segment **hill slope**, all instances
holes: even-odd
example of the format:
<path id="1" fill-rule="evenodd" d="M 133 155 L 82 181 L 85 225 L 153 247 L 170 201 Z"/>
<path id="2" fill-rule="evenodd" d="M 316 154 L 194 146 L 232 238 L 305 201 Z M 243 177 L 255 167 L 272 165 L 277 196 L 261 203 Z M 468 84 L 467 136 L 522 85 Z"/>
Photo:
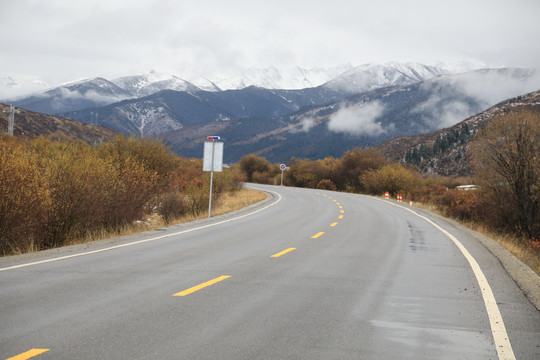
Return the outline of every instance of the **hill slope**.
<path id="1" fill-rule="evenodd" d="M 444 176 L 468 176 L 472 173 L 468 162 L 467 151 L 469 142 L 473 140 L 478 128 L 484 126 L 495 117 L 516 109 L 525 109 L 533 112 L 540 113 L 540 89 L 533 92 L 504 101 L 476 115 L 472 116 L 453 126 L 428 133 L 415 136 L 393 138 L 376 147 L 389 159 L 399 161 L 404 164 L 415 166 L 419 171 Z"/>
<path id="2" fill-rule="evenodd" d="M 14 132 L 14 136 L 33 137 L 37 137 L 41 135 L 64 139 L 79 139 L 91 144 L 99 143 L 111 139 L 119 133 L 105 127 L 87 124 L 73 120 L 34 112 L 22 109 L 18 109 L 15 115 Z M 7 121 L 10 107 L 8 105 L 0 104 L 0 130 L 3 134 L 7 129 Z"/>

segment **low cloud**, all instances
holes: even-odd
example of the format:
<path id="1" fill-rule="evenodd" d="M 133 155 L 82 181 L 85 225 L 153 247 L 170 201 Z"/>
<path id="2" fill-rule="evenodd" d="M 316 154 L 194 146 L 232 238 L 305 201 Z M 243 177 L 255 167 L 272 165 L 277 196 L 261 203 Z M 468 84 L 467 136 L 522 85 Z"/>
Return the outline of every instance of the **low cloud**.
<path id="1" fill-rule="evenodd" d="M 315 119 L 314 119 L 310 117 L 309 118 L 305 118 L 301 120 L 300 125 L 301 123 L 301 127 L 300 131 L 307 132 L 309 132 L 315 125 Z"/>
<path id="2" fill-rule="evenodd" d="M 502 101 L 540 89 L 540 72 L 531 69 L 513 68 L 501 69 L 481 70 L 437 79 L 423 84 L 424 88 L 432 93 L 429 99 L 414 108 L 412 112 L 421 114 L 424 130 L 429 131 L 454 125 Z"/>
<path id="3" fill-rule="evenodd" d="M 93 90 L 86 91 L 83 95 L 77 90 L 71 90 L 67 88 L 62 87 L 60 90 L 60 98 L 64 99 L 77 100 L 86 100 L 94 102 L 100 104 L 104 105 L 119 101 L 124 99 L 123 97 L 105 94 L 100 94 Z"/>
<path id="4" fill-rule="evenodd" d="M 379 101 L 375 101 L 357 106 L 343 107 L 338 110 L 338 112 L 331 116 L 328 125 L 328 130 L 336 132 L 342 132 L 357 135 L 377 136 L 386 133 L 387 131 L 377 119 L 383 115 L 384 111 L 384 107 Z"/>
<path id="5" fill-rule="evenodd" d="M 435 95 L 413 109 L 413 113 L 418 113 L 422 114 L 421 119 L 424 124 L 420 126 L 426 131 L 429 131 L 442 128 L 449 127 L 463 120 L 472 115 L 476 112 L 472 105 L 466 102 L 457 100 L 448 101 L 448 99 L 439 95 Z"/>

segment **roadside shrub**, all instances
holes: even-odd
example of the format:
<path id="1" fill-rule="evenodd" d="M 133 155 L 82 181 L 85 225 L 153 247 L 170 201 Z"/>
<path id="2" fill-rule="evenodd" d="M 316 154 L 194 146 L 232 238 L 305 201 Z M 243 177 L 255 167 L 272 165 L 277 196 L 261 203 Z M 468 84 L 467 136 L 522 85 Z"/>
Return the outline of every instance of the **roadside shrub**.
<path id="1" fill-rule="evenodd" d="M 392 197 L 399 193 L 402 194 L 410 194 L 414 189 L 417 182 L 417 177 L 413 172 L 398 164 L 394 164 L 390 165 L 386 165 L 378 169 L 365 172 L 360 178 L 360 182 L 367 192 L 373 194 L 384 194 L 387 190 Z"/>
<path id="2" fill-rule="evenodd" d="M 108 214 L 108 207 L 114 204 L 110 197 L 118 191 L 117 174 L 112 166 L 96 156 L 95 152 L 87 145 L 79 143 L 70 144 L 49 142 L 47 149 L 47 157 L 43 159 L 43 171 L 49 180 L 49 189 L 51 204 L 51 209 L 46 226 L 46 237 L 43 244 L 44 247 L 51 247 L 63 245 L 67 239 L 77 236 L 88 230 L 103 226 Z M 42 138 L 42 142 L 48 141 Z M 43 147 L 44 143 L 38 145 Z"/>
<path id="3" fill-rule="evenodd" d="M 249 154 L 244 156 L 239 160 L 238 165 L 239 168 L 246 178 L 246 182 L 252 182 L 254 181 L 253 177 L 255 173 L 265 173 L 270 171 L 271 167 L 270 163 L 263 157 L 259 157 L 253 154 Z"/>
<path id="4" fill-rule="evenodd" d="M 345 152 L 343 156 L 341 157 L 340 176 L 345 183 L 345 188 L 348 188 L 354 192 L 360 192 L 364 190 L 361 178 L 365 173 L 379 169 L 388 163 L 388 162 L 382 153 L 375 149 L 371 148 L 356 148 L 352 150 Z"/>
<path id="5" fill-rule="evenodd" d="M 156 190 L 165 191 L 170 186 L 173 173 L 179 168 L 180 160 L 177 156 L 158 139 L 147 138 L 127 137 L 124 134 L 116 137 L 110 142 L 103 143 L 99 148 L 100 155 L 116 164 L 125 164 L 127 160 L 141 164 L 144 169 L 157 175 L 156 180 Z"/>
<path id="6" fill-rule="evenodd" d="M 44 236 L 44 229 L 48 216 L 51 212 L 51 204 L 47 179 L 39 168 L 40 159 L 37 155 L 27 151 L 23 142 L 18 142 L 0 137 L 0 254 L 4 255 L 11 253 L 28 251 L 41 246 Z"/>
<path id="7" fill-rule="evenodd" d="M 478 202 L 479 204 L 478 192 L 474 191 L 467 191 L 451 189 L 439 197 L 438 204 L 443 207 L 444 211 L 450 216 L 462 220 L 478 220 Z"/>
<path id="8" fill-rule="evenodd" d="M 336 191 L 337 189 L 336 185 L 329 179 L 324 179 L 320 181 L 319 182 L 316 188 L 319 189 L 323 190 L 327 190 Z"/>
<path id="9" fill-rule="evenodd" d="M 198 216 L 208 210 L 209 200 L 209 185 L 205 185 L 203 186 L 190 185 L 186 188 L 185 193 L 187 197 L 188 201 L 188 205 L 191 215 Z M 218 199 L 218 196 L 213 193 L 213 200 L 214 204 Z"/>
<path id="10" fill-rule="evenodd" d="M 186 195 L 176 191 L 172 191 L 162 195 L 159 198 L 158 213 L 163 219 L 166 224 L 168 224 L 173 220 L 180 217 L 185 215 L 189 211 L 188 201 Z"/>

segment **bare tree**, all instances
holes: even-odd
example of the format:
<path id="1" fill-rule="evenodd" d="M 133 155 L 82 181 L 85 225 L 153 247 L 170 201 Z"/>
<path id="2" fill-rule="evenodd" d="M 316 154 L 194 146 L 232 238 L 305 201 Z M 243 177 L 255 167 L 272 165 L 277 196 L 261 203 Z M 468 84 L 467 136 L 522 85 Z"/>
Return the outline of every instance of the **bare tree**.
<path id="1" fill-rule="evenodd" d="M 512 228 L 518 232 L 530 238 L 540 237 L 540 114 L 526 111 L 508 113 L 497 117 L 484 128 L 480 130 L 470 148 L 475 176 L 487 196 L 494 202 L 491 210 L 499 216 L 499 220 L 504 227 Z"/>

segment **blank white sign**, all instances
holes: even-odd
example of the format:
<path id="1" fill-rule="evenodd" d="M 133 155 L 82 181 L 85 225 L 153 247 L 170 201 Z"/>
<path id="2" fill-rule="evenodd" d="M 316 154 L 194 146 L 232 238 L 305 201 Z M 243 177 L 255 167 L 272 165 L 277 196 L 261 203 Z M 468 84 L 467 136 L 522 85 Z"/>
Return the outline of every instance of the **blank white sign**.
<path id="1" fill-rule="evenodd" d="M 212 171 L 221 172 L 223 164 L 223 142 L 205 142 L 204 144 L 203 167 L 203 171 Z M 213 159 L 213 169 L 212 166 L 212 157 Z"/>

